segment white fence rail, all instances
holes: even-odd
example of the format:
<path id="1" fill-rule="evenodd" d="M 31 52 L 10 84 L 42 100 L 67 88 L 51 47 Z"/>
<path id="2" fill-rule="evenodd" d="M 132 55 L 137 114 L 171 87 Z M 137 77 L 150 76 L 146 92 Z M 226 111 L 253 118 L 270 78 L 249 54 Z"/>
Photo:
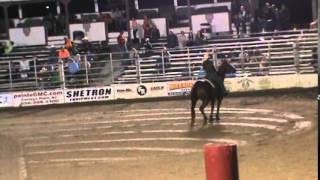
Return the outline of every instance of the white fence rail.
<path id="1" fill-rule="evenodd" d="M 71 63 L 56 59 L 49 60 L 46 58 L 34 56 L 29 58 L 29 68 L 22 69 L 19 60 L 0 60 L 0 91 L 10 91 L 63 88 L 73 88 L 99 86 L 104 86 L 112 84 L 144 83 L 151 82 L 158 82 L 182 80 L 192 80 L 197 79 L 205 51 L 215 48 L 217 51 L 217 60 L 226 59 L 230 61 L 237 69 L 237 73 L 229 75 L 229 77 L 258 76 L 292 74 L 316 73 L 317 69 L 316 51 L 318 39 L 318 35 L 316 31 L 301 31 L 290 34 L 266 36 L 259 38 L 254 38 L 223 40 L 212 40 L 204 46 L 190 47 L 182 49 L 169 49 L 171 55 L 167 58 L 163 56 L 160 49 L 156 48 L 151 51 L 139 51 L 139 58 L 133 58 L 132 52 L 122 53 L 83 55 L 79 64 L 80 68 L 73 72 Z"/>

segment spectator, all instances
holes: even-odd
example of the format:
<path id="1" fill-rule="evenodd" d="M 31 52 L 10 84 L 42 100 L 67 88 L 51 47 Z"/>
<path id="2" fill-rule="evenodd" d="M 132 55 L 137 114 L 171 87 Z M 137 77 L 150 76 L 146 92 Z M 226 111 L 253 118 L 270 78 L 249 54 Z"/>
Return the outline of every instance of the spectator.
<path id="1" fill-rule="evenodd" d="M 250 20 L 250 27 L 251 33 L 257 33 L 262 31 L 262 28 L 260 22 L 257 17 L 251 17 Z"/>
<path id="2" fill-rule="evenodd" d="M 242 29 L 242 33 L 246 33 L 246 25 L 248 17 L 248 13 L 245 9 L 243 5 L 240 6 L 239 19 L 239 27 L 240 25 Z"/>
<path id="3" fill-rule="evenodd" d="M 138 29 L 139 24 L 138 23 L 135 18 L 132 18 L 132 23 L 131 24 L 133 32 L 133 37 L 134 37 L 133 41 L 136 42 L 138 41 L 137 35 Z"/>
<path id="4" fill-rule="evenodd" d="M 144 34 L 144 38 L 150 38 L 150 32 L 149 31 L 151 27 L 151 23 L 149 19 L 146 15 L 144 15 L 143 26 Z"/>
<path id="5" fill-rule="evenodd" d="M 188 40 L 186 46 L 193 46 L 194 45 L 193 38 L 193 33 L 191 32 L 189 32 L 188 36 Z"/>
<path id="6" fill-rule="evenodd" d="M 73 49 L 73 43 L 70 38 L 65 38 L 67 37 L 64 38 L 65 44 L 66 49 L 67 48 L 69 52 L 73 52 L 72 47 Z"/>
<path id="7" fill-rule="evenodd" d="M 118 31 L 122 31 L 123 30 L 122 23 L 123 25 L 123 20 L 121 10 L 120 12 L 119 8 L 115 8 L 117 9 L 113 10 L 111 16 L 114 21 L 115 25 L 115 29 Z"/>
<path id="8" fill-rule="evenodd" d="M 59 57 L 60 59 L 65 61 L 70 57 L 70 53 L 67 48 L 63 46 L 59 51 Z"/>
<path id="9" fill-rule="evenodd" d="M 241 21 L 238 14 L 235 14 L 233 17 L 233 22 L 236 29 L 237 35 L 241 34 L 240 33 L 240 29 Z"/>
<path id="10" fill-rule="evenodd" d="M 23 79 L 27 79 L 28 77 L 28 73 L 30 70 L 30 60 L 28 60 L 26 56 L 23 56 L 22 60 L 19 62 L 20 66 L 20 71 L 22 80 Z"/>
<path id="11" fill-rule="evenodd" d="M 277 8 L 274 4 L 272 11 L 273 10 L 274 17 L 275 17 L 274 21 L 274 25 L 276 30 L 280 30 L 281 23 L 280 25 L 281 22 L 280 19 L 280 12 L 278 8 L 278 6 Z"/>
<path id="12" fill-rule="evenodd" d="M 13 50 L 14 46 L 14 42 L 13 41 L 9 41 L 5 49 L 5 52 L 3 53 L 7 54 L 11 53 Z"/>
<path id="13" fill-rule="evenodd" d="M 138 24 L 137 28 L 136 37 L 138 39 L 138 43 L 141 44 L 143 40 L 144 36 L 144 33 L 142 25 Z"/>
<path id="14" fill-rule="evenodd" d="M 181 31 L 180 35 L 178 36 L 178 40 L 179 48 L 181 49 L 185 47 L 186 47 L 188 40 L 188 38 L 186 36 L 184 31 Z"/>
<path id="15" fill-rule="evenodd" d="M 117 40 L 120 50 L 120 51 L 125 52 L 127 52 L 127 41 L 124 35 L 124 33 L 122 30 L 117 38 Z"/>
<path id="16" fill-rule="evenodd" d="M 160 31 L 159 30 L 154 23 L 151 23 L 150 33 L 151 39 L 150 40 L 151 42 L 155 42 L 159 40 L 158 39 L 160 38 Z"/>
<path id="17" fill-rule="evenodd" d="M 272 31 L 274 30 L 274 26 L 275 16 L 273 12 L 272 7 L 270 4 L 271 3 L 266 2 L 264 8 L 262 10 L 262 19 L 263 29 L 267 31 Z"/>
<path id="18" fill-rule="evenodd" d="M 196 46 L 200 46 L 204 44 L 205 36 L 203 34 L 202 30 L 199 30 L 196 35 L 195 40 L 195 44 Z"/>
<path id="19" fill-rule="evenodd" d="M 285 5 L 283 4 L 282 3 L 281 8 L 279 11 L 279 25 L 280 25 L 279 29 L 282 30 L 287 30 L 291 27 L 289 27 L 290 15 L 289 11 Z"/>
<path id="20" fill-rule="evenodd" d="M 81 44 L 81 51 L 85 52 L 83 53 L 93 52 L 93 50 L 91 42 L 89 41 L 87 36 L 86 36 L 82 39 Z"/>
<path id="21" fill-rule="evenodd" d="M 74 60 L 70 58 L 69 60 L 68 58 L 68 73 L 71 74 L 75 74 L 79 72 L 80 70 L 80 62 L 76 60 Z"/>
<path id="22" fill-rule="evenodd" d="M 167 38 L 167 47 L 170 48 L 174 48 L 178 46 L 179 45 L 178 42 L 178 37 L 172 32 L 174 31 L 169 31 L 169 34 Z"/>

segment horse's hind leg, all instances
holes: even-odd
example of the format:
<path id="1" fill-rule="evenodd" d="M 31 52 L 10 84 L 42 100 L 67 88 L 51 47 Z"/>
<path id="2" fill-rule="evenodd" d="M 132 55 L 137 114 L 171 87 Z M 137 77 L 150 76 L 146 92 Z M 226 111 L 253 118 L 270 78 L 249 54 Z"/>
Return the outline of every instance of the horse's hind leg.
<path id="1" fill-rule="evenodd" d="M 221 102 L 222 102 L 222 98 L 219 98 L 217 103 L 217 107 L 216 118 L 217 123 L 220 119 L 219 113 Z"/>
<path id="2" fill-rule="evenodd" d="M 205 101 L 204 99 L 200 107 L 201 108 L 199 108 L 204 118 L 203 126 L 207 124 L 207 117 L 204 111 L 205 107 L 208 105 L 209 101 L 210 100 L 205 99 Z"/>
<path id="3" fill-rule="evenodd" d="M 191 122 L 190 126 L 193 127 L 194 126 L 195 118 L 195 107 L 197 100 L 196 98 L 191 98 L 191 104 L 192 102 L 191 107 Z"/>
<path id="4" fill-rule="evenodd" d="M 209 122 L 212 123 L 213 121 L 213 115 L 214 109 L 215 99 L 212 99 L 211 102 L 211 110 Z"/>

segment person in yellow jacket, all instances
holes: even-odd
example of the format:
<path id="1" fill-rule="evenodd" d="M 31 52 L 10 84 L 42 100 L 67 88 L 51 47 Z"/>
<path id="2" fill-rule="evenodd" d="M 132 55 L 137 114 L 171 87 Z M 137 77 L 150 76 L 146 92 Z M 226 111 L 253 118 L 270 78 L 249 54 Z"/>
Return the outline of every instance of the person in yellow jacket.
<path id="1" fill-rule="evenodd" d="M 8 41 L 10 42 L 8 43 L 6 49 L 5 47 L 5 52 L 3 53 L 8 54 L 12 52 L 14 47 L 14 43 L 12 41 Z"/>

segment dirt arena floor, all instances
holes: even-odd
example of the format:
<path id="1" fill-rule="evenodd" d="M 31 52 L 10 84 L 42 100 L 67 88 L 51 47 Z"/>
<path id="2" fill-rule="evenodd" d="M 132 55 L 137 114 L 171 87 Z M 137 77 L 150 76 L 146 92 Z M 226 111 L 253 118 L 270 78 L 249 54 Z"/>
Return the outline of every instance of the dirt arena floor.
<path id="1" fill-rule="evenodd" d="M 114 104 L 82 105 L 76 105 L 47 107 L 7 110 L 0 111 L 0 179 L 7 180 L 15 179 L 42 180 L 199 180 L 206 179 L 204 164 L 203 146 L 207 143 L 238 143 L 239 172 L 241 180 L 317 180 L 317 163 L 318 155 L 317 151 L 318 133 L 316 90 L 307 89 L 294 92 L 270 93 L 231 95 L 224 100 L 221 111 L 221 122 L 202 127 L 202 116 L 197 114 L 196 127 L 190 131 L 190 101 L 186 99 L 176 100 L 141 102 L 130 102 Z"/>

